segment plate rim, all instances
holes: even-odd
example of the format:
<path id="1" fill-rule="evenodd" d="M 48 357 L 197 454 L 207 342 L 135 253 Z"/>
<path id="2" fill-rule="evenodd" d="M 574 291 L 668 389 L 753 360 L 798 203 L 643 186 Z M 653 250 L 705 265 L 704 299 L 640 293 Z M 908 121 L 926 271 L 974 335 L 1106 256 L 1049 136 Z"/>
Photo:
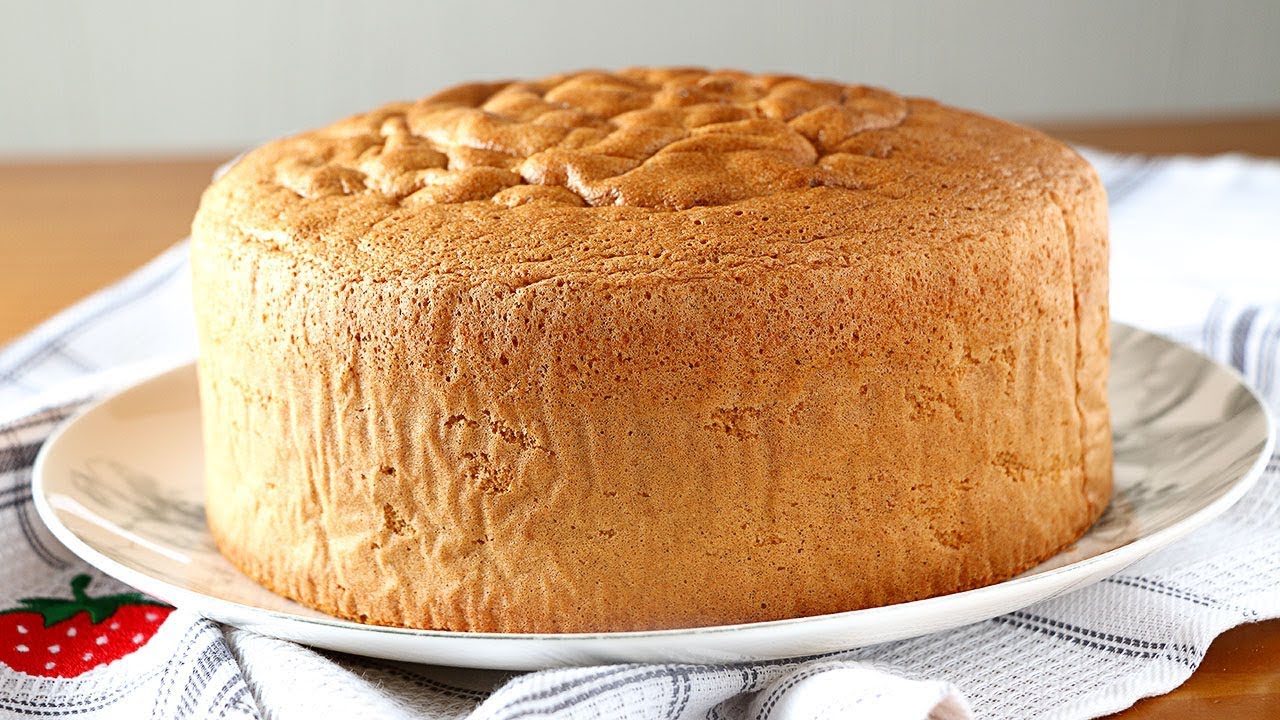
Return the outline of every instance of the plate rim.
<path id="1" fill-rule="evenodd" d="M 730 635 L 788 630 L 810 624 L 823 625 L 833 622 L 926 610 L 934 606 L 981 600 L 986 596 L 1014 592 L 1025 587 L 1054 584 L 1064 575 L 1082 579 L 1091 578 L 1100 565 L 1115 567 L 1116 572 L 1203 527 L 1234 505 L 1257 483 L 1275 449 L 1276 427 L 1272 412 L 1253 386 L 1233 367 L 1220 362 L 1198 350 L 1151 331 L 1112 320 L 1111 331 L 1122 330 L 1156 339 L 1196 356 L 1229 375 L 1261 410 L 1267 438 L 1250 467 L 1224 492 L 1187 517 L 1111 550 L 1030 576 L 1018 577 L 968 590 L 884 606 L 768 621 L 654 630 L 574 633 L 491 633 L 409 628 L 364 624 L 335 616 L 313 617 L 289 613 L 212 596 L 174 584 L 113 559 L 86 542 L 59 519 L 45 489 L 45 467 L 67 433 L 84 418 L 126 394 L 196 368 L 198 362 L 188 358 L 157 370 L 154 362 L 138 364 L 150 371 L 115 387 L 60 422 L 43 443 L 32 466 L 32 496 L 38 515 L 52 534 L 76 556 L 110 576 L 152 595 L 172 600 L 179 609 L 191 609 L 197 614 L 261 618 L 345 632 L 385 634 L 398 637 L 505 644 L 515 641 L 546 641 L 569 644 L 674 639 L 695 635 Z M 261 622 L 256 621 L 239 625 L 254 626 Z"/>

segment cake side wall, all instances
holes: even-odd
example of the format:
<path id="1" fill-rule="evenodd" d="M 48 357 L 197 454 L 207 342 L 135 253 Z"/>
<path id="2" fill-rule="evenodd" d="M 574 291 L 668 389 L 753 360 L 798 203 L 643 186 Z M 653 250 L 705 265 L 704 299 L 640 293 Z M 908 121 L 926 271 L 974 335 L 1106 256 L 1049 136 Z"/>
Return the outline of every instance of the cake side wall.
<path id="1" fill-rule="evenodd" d="M 1086 492 L 1098 515 L 1110 500 L 1113 487 L 1113 453 L 1108 391 L 1110 350 L 1109 277 L 1109 233 L 1106 194 L 1095 173 L 1090 170 L 1072 194 L 1064 198 L 1063 211 L 1075 245 L 1076 302 L 1079 333 L 1079 358 L 1078 401 L 1084 425 L 1085 464 L 1088 478 Z"/>
<path id="2" fill-rule="evenodd" d="M 329 612 L 380 623 L 476 630 L 558 631 L 668 627 L 791 617 L 901 601 L 993 582 L 1016 573 L 1073 540 L 1093 518 L 1082 498 L 1081 437 L 1071 253 L 1058 208 L 1046 203 L 957 242 L 884 254 L 848 267 L 745 267 L 683 280 L 649 276 L 559 279 L 513 288 L 452 278 L 373 283 L 343 278 L 214 222 L 198 228 L 194 245 L 207 441 L 209 519 L 221 546 L 238 565 L 273 589 Z"/>

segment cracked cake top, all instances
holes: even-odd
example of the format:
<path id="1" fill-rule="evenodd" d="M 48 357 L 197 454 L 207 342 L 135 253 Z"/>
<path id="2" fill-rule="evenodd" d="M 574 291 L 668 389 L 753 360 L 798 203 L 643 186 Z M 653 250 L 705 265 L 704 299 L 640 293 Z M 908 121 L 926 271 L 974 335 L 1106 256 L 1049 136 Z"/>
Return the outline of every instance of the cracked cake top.
<path id="1" fill-rule="evenodd" d="M 572 273 L 626 273 L 766 263 L 849 264 L 894 245 L 934 244 L 974 233 L 1000 231 L 1015 208 L 1054 202 L 1052 195 L 1079 183 L 1085 163 L 1074 152 L 1034 131 L 921 99 L 907 99 L 881 89 L 783 76 L 689 69 L 627 69 L 615 73 L 586 71 L 527 81 L 467 84 L 412 102 L 396 102 L 323 128 L 269 143 L 247 154 L 206 193 L 195 223 L 311 261 L 341 258 L 341 268 L 367 276 L 478 274 L 520 285 Z"/>

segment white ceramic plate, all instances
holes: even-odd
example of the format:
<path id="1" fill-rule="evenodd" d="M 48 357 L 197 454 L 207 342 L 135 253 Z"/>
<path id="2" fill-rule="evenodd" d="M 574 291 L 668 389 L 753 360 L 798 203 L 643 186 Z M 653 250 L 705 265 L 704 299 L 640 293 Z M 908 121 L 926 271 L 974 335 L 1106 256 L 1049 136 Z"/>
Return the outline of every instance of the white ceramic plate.
<path id="1" fill-rule="evenodd" d="M 1234 372 L 1172 342 L 1120 325 L 1113 330 L 1112 403 L 1115 440 L 1116 497 L 1102 518 L 1077 545 L 1015 579 L 980 589 L 885 607 L 782 621 L 665 631 L 588 634 L 486 634 L 411 630 L 362 625 L 318 613 L 269 592 L 233 568 L 215 549 L 203 519 L 201 435 L 194 367 L 188 365 L 154 376 L 89 408 L 61 428 L 44 447 L 35 465 L 34 494 L 38 510 L 55 535 L 81 558 L 125 582 L 176 605 L 238 627 L 323 648 L 383 658 L 479 668 L 526 669 L 610 662 L 725 662 L 815 654 L 920 635 L 994 617 L 1099 580 L 1200 527 L 1238 501 L 1257 478 L 1271 452 L 1272 426 L 1262 403 Z"/>

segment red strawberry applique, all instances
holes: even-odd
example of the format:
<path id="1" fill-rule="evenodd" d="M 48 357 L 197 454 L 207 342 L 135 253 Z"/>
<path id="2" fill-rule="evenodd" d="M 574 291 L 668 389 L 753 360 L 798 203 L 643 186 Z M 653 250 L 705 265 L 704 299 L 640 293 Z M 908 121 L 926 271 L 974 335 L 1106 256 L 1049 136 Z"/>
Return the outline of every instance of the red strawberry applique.
<path id="1" fill-rule="evenodd" d="M 0 661 L 17 671 L 32 675 L 48 677 L 73 677 L 130 654 L 148 641 L 173 609 L 136 592 L 92 598 L 84 592 L 91 580 L 90 575 L 80 574 L 71 581 L 72 598 L 31 598 L 20 600 L 22 607 L 0 612 Z"/>

